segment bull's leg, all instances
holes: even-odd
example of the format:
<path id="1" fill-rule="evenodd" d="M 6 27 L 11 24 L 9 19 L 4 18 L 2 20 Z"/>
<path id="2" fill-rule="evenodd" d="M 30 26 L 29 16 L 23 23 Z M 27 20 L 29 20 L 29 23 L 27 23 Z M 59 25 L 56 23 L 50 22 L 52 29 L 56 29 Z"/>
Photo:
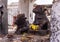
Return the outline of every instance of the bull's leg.
<path id="1" fill-rule="evenodd" d="M 17 30 L 14 32 L 17 34 L 21 34 L 19 32 L 20 30 L 19 29 L 21 28 L 17 27 Z"/>

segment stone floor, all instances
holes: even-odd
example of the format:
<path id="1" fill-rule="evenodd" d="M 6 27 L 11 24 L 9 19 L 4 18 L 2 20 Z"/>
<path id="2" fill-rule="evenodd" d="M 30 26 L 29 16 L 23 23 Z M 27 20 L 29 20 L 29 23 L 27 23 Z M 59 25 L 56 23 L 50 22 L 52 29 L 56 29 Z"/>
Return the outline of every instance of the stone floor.
<path id="1" fill-rule="evenodd" d="M 5 35 L 0 35 L 0 42 L 49 42 L 49 35 L 42 36 L 38 35 L 28 34 L 24 33 L 23 35 L 18 35 L 14 34 L 15 30 L 16 29 L 11 29 L 14 27 L 10 27 L 9 31 L 8 32 L 9 35 L 3 36 Z"/>
<path id="2" fill-rule="evenodd" d="M 24 34 L 22 35 L 14 35 L 10 36 L 12 35 L 8 36 L 0 37 L 0 42 L 49 42 L 49 35 L 42 36 L 36 35 Z"/>

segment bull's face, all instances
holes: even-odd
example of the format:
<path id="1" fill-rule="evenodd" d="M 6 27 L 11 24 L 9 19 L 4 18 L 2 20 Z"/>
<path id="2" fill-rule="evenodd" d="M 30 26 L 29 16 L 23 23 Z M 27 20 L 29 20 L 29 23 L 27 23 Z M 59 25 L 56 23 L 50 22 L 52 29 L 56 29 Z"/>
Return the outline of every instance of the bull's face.
<path id="1" fill-rule="evenodd" d="M 36 6 L 33 10 L 34 13 L 42 13 L 42 8 L 39 4 L 38 6 Z"/>

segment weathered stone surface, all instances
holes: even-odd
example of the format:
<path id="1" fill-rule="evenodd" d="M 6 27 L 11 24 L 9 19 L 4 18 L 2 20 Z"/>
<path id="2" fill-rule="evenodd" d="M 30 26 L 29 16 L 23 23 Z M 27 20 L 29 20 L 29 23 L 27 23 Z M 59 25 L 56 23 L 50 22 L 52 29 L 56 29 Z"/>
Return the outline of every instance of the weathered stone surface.
<path id="1" fill-rule="evenodd" d="M 7 38 L 7 36 L 6 36 L 2 38 L 0 38 L 0 42 L 49 42 L 49 35 L 44 36 L 34 35 L 28 34 L 24 34 L 22 35 L 17 35 L 9 36 L 12 38 Z"/>

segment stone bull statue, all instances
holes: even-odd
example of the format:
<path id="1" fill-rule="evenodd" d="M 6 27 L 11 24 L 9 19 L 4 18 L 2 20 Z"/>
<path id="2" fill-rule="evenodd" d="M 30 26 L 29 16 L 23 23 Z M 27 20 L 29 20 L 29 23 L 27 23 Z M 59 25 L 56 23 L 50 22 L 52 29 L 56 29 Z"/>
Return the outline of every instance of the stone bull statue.
<path id="1" fill-rule="evenodd" d="M 44 9 L 42 6 L 38 5 L 33 9 L 33 11 L 35 14 L 35 20 L 33 24 L 35 25 L 39 25 L 39 31 L 42 30 L 43 30 L 43 31 L 41 31 L 42 34 L 44 30 L 45 30 L 47 31 L 49 29 L 50 25 L 49 26 L 49 21 L 45 13 L 45 11 L 48 9 Z M 45 33 L 46 33 L 46 32 L 45 31 Z"/>
<path id="2" fill-rule="evenodd" d="M 26 18 L 24 14 L 21 14 L 17 15 L 17 17 L 15 23 L 17 25 L 17 29 L 15 33 L 17 34 L 21 34 L 25 32 L 28 32 L 28 21 L 27 23 Z"/>

